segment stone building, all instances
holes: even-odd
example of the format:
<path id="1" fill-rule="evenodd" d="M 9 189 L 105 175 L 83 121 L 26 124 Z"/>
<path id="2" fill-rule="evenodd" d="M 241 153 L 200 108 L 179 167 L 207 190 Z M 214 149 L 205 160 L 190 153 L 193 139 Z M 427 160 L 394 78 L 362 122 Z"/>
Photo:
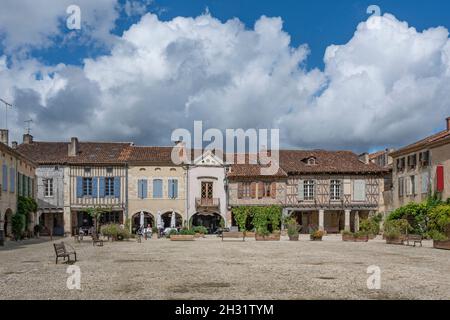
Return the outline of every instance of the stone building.
<path id="1" fill-rule="evenodd" d="M 398 208 L 411 202 L 419 203 L 427 199 L 428 196 L 436 193 L 444 200 L 450 197 L 450 118 L 446 118 L 446 129 L 395 151 L 390 154 L 394 161 L 393 172 L 393 204 L 394 208 Z"/>
<path id="2" fill-rule="evenodd" d="M 9 146 L 8 130 L 0 130 L 0 163 L 1 167 L 0 174 L 0 245 L 3 245 L 4 240 L 12 235 L 12 218 L 17 210 L 17 201 L 19 196 L 35 198 L 36 189 L 35 180 L 35 174 L 36 164 L 27 157 L 17 151 L 16 149 Z M 27 230 L 31 232 L 37 221 L 36 213 L 30 212 L 27 218 Z M 15 147 L 15 142 L 12 147 Z"/>
<path id="3" fill-rule="evenodd" d="M 105 211 L 100 222 L 105 223 L 111 222 L 124 223 L 127 214 L 126 210 L 127 198 L 127 149 L 132 143 L 92 142 L 79 142 L 77 138 L 72 138 L 70 142 L 39 142 L 29 138 L 17 147 L 18 151 L 32 159 L 39 165 L 38 188 L 39 199 L 38 200 L 41 222 L 57 234 L 72 234 L 78 232 L 79 228 L 89 229 L 93 224 L 93 220 L 86 211 L 89 208 L 99 208 Z"/>
<path id="4" fill-rule="evenodd" d="M 157 215 L 161 214 L 162 222 L 164 227 L 170 227 L 172 214 L 176 215 L 176 226 L 180 227 L 187 224 L 186 183 L 187 167 L 183 165 L 176 165 L 172 162 L 171 157 L 172 147 L 148 147 L 130 146 L 128 156 L 128 210 L 131 220 L 133 229 L 139 228 L 140 218 L 140 212 L 144 213 L 145 225 L 149 224 L 154 227 L 156 224 Z"/>

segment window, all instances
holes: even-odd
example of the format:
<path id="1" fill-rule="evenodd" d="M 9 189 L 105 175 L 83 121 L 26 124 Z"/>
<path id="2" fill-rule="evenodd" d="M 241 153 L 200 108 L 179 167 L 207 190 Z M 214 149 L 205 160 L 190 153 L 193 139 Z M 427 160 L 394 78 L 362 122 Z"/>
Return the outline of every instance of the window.
<path id="1" fill-rule="evenodd" d="M 315 194 L 314 196 L 315 184 L 314 180 L 305 180 L 304 183 L 304 200 L 310 200 L 308 201 L 314 200 Z"/>
<path id="2" fill-rule="evenodd" d="M 93 194 L 93 179 L 91 178 L 83 178 L 83 196 L 92 196 Z"/>
<path id="3" fill-rule="evenodd" d="M 107 167 L 106 170 L 107 173 L 113 173 L 113 168 L 111 167 Z"/>
<path id="4" fill-rule="evenodd" d="M 168 182 L 168 195 L 170 199 L 176 199 L 178 196 L 178 180 L 174 179 L 169 179 Z"/>
<path id="5" fill-rule="evenodd" d="M 356 201 L 365 201 L 366 199 L 366 191 L 365 189 L 366 185 L 365 180 L 354 180 L 353 185 L 353 200 Z"/>
<path id="6" fill-rule="evenodd" d="M 398 187 L 399 197 L 403 197 L 404 195 L 404 178 L 402 177 L 401 176 L 398 180 Z"/>
<path id="7" fill-rule="evenodd" d="M 405 158 L 400 158 L 402 159 L 397 159 L 397 170 L 399 171 L 403 171 L 405 167 Z"/>
<path id="8" fill-rule="evenodd" d="M 411 188 L 410 186 L 411 193 L 409 194 L 414 195 L 417 193 L 415 180 L 416 180 L 414 175 L 413 175 L 411 176 L 410 177 L 410 184 Z"/>
<path id="9" fill-rule="evenodd" d="M 250 198 L 251 196 L 251 183 L 249 182 L 246 182 L 242 183 L 242 197 L 245 198 Z"/>
<path id="10" fill-rule="evenodd" d="M 44 196 L 47 197 L 53 197 L 53 179 L 43 179 L 44 192 Z"/>
<path id="11" fill-rule="evenodd" d="M 421 183 L 421 193 L 424 194 L 428 193 L 429 189 L 430 182 L 429 181 L 429 174 L 428 172 L 424 172 L 423 174 L 422 172 Z"/>
<path id="12" fill-rule="evenodd" d="M 147 180 L 145 179 L 142 179 L 138 180 L 138 196 L 140 199 L 144 199 L 147 198 L 147 186 L 148 188 Z"/>
<path id="13" fill-rule="evenodd" d="M 114 178 L 112 177 L 106 177 L 105 180 L 105 196 L 108 197 L 112 197 L 115 195 L 114 188 Z"/>
<path id="14" fill-rule="evenodd" d="M 312 157 L 308 159 L 307 162 L 308 165 L 315 165 L 316 163 L 316 159 L 313 157 Z"/>
<path id="15" fill-rule="evenodd" d="M 88 167 L 84 169 L 84 172 L 87 173 L 91 173 L 91 168 Z"/>
<path id="16" fill-rule="evenodd" d="M 428 151 L 424 151 L 419 154 L 419 161 L 422 167 L 425 167 L 429 166 L 430 162 L 430 152 Z"/>
<path id="17" fill-rule="evenodd" d="M 410 169 L 414 169 L 416 166 L 417 161 L 417 157 L 416 154 L 412 154 L 414 155 L 409 155 L 407 159 L 408 165 L 408 166 Z"/>
<path id="18" fill-rule="evenodd" d="M 162 192 L 163 187 L 163 183 L 161 179 L 154 179 L 153 182 L 153 198 L 162 198 L 163 196 L 163 190 Z"/>
<path id="19" fill-rule="evenodd" d="M 341 181 L 339 180 L 331 180 L 330 185 L 330 198 L 332 201 L 336 201 L 341 199 Z"/>

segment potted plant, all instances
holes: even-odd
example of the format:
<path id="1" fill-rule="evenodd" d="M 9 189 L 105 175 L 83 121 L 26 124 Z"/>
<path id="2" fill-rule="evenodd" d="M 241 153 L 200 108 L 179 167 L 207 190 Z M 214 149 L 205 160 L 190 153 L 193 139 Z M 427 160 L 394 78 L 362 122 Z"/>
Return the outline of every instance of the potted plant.
<path id="1" fill-rule="evenodd" d="M 158 239 L 159 233 L 159 231 L 157 227 L 155 226 L 153 227 L 152 228 L 152 238 L 154 239 Z"/>
<path id="2" fill-rule="evenodd" d="M 410 226 L 407 220 L 405 219 L 401 219 L 397 220 L 388 220 L 385 224 L 385 229 L 384 234 L 386 241 L 387 244 L 391 244 L 402 245 L 405 239 L 405 235 Z"/>
<path id="3" fill-rule="evenodd" d="M 378 217 L 370 217 L 372 218 L 365 219 L 360 222 L 360 226 L 359 230 L 366 233 L 368 235 L 369 239 L 373 239 L 379 234 L 380 228 L 379 222 L 377 218 Z"/>
<path id="4" fill-rule="evenodd" d="M 196 226 L 192 228 L 192 230 L 194 233 L 196 238 L 204 237 L 208 232 L 208 230 L 203 226 Z"/>
<path id="5" fill-rule="evenodd" d="M 313 241 L 322 241 L 322 239 L 324 235 L 324 231 L 320 230 L 312 230 L 310 233 L 310 240 Z"/>
<path id="6" fill-rule="evenodd" d="M 288 221 L 287 226 L 287 233 L 290 241 L 298 241 L 299 239 L 299 231 L 301 230 L 301 226 L 299 225 L 295 219 L 292 219 Z"/>
<path id="7" fill-rule="evenodd" d="M 359 231 L 355 233 L 354 234 L 354 241 L 357 242 L 368 242 L 369 238 L 369 234 L 365 231 Z"/>
<path id="8" fill-rule="evenodd" d="M 342 240 L 345 242 L 353 242 L 355 241 L 354 234 L 351 232 L 347 230 L 342 232 Z"/>
<path id="9" fill-rule="evenodd" d="M 442 204 L 435 207 L 430 210 L 429 219 L 429 225 L 430 231 L 428 232 L 429 236 L 433 239 L 433 247 L 439 249 L 443 249 L 450 250 L 450 205 L 446 204 Z"/>
<path id="10" fill-rule="evenodd" d="M 183 228 L 180 232 L 174 233 L 172 232 L 176 230 L 172 230 L 169 234 L 170 240 L 173 241 L 193 241 L 195 238 L 195 232 L 192 230 L 185 228 Z"/>

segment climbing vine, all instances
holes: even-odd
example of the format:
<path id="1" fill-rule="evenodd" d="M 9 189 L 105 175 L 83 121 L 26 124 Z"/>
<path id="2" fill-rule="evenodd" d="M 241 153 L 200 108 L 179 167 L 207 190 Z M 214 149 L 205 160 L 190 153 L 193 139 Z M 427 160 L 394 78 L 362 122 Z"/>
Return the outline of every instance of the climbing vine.
<path id="1" fill-rule="evenodd" d="M 271 232 L 279 230 L 281 221 L 282 211 L 281 207 L 277 206 L 255 207 L 250 207 L 242 206 L 233 209 L 234 217 L 241 231 L 245 231 L 246 223 L 248 218 L 250 218 L 252 223 L 255 228 L 257 233 L 260 234 L 265 235 Z"/>

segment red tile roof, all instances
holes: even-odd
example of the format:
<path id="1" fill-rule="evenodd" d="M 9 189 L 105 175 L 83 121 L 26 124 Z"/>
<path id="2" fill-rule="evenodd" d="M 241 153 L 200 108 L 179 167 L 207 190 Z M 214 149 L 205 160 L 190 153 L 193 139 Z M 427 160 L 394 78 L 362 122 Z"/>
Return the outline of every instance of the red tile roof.
<path id="1" fill-rule="evenodd" d="M 396 157 L 402 155 L 406 153 L 417 151 L 419 150 L 446 140 L 450 140 L 450 130 L 446 130 L 439 132 L 406 146 L 395 151 L 390 154 L 391 156 Z"/>
<path id="2" fill-rule="evenodd" d="M 146 164 L 169 165 L 174 165 L 171 158 L 173 147 L 165 147 L 143 146 L 129 146 L 127 151 L 128 155 L 128 162 L 131 164 Z"/>
<path id="3" fill-rule="evenodd" d="M 33 142 L 29 144 L 21 144 L 16 148 L 19 152 L 32 159 L 37 163 L 42 165 L 65 164 L 125 164 L 127 161 L 127 148 L 132 144 L 128 143 L 100 142 L 79 142 L 79 152 L 77 156 L 71 157 L 68 154 L 69 142 Z"/>

